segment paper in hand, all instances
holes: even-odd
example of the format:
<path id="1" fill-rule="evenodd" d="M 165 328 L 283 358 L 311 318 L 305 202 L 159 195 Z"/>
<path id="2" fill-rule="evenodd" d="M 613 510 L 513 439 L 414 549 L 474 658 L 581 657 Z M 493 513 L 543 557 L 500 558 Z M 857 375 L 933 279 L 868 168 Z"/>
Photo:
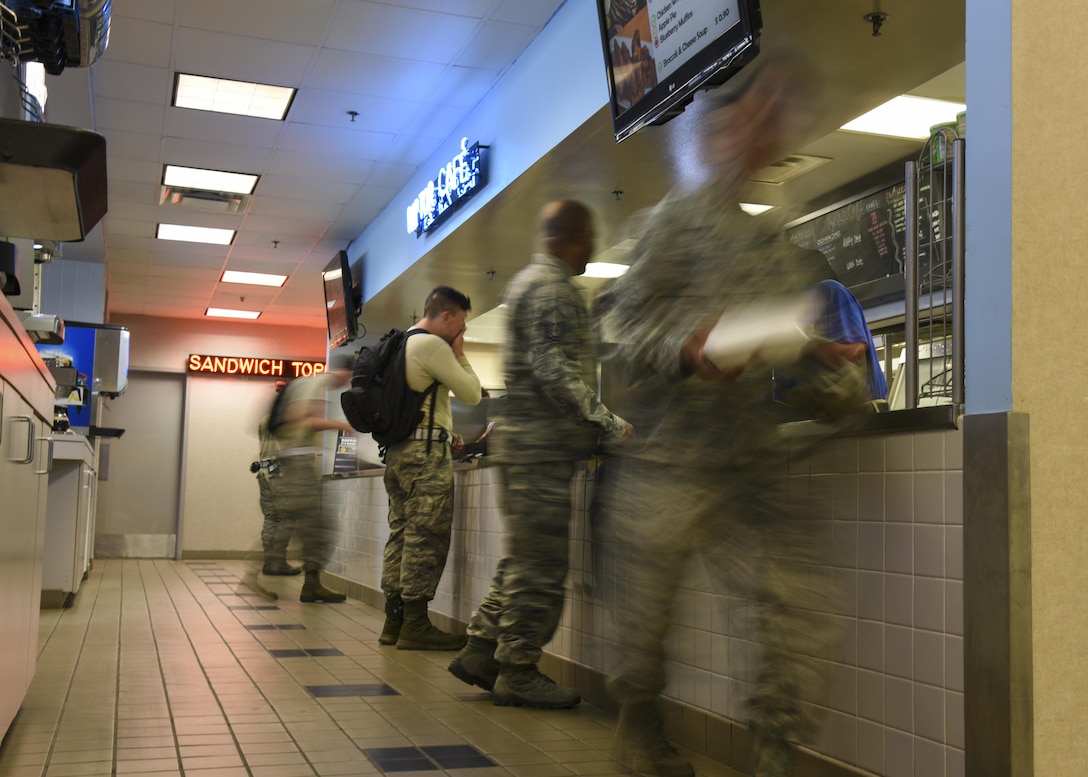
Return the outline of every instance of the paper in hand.
<path id="1" fill-rule="evenodd" d="M 726 310 L 709 334 L 704 345 L 704 354 L 718 369 L 725 371 L 746 365 L 757 364 L 772 367 L 782 367 L 796 362 L 809 340 L 815 301 L 812 295 L 807 293 L 791 297 L 769 300 L 763 303 Z"/>

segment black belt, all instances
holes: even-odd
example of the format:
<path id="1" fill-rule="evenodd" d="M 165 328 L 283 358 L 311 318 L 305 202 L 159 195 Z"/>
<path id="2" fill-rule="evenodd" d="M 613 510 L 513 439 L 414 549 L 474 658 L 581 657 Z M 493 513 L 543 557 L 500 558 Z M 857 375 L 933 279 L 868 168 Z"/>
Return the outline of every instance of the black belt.
<path id="1" fill-rule="evenodd" d="M 450 437 L 449 433 L 444 429 L 440 428 L 433 429 L 423 428 L 417 428 L 408 439 L 418 441 L 426 441 L 430 440 L 446 443 Z"/>

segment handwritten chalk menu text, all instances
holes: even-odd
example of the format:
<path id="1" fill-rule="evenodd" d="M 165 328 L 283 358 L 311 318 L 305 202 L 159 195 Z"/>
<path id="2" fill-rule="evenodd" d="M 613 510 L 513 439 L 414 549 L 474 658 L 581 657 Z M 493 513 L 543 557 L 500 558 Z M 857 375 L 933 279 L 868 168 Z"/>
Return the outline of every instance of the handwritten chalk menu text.
<path id="1" fill-rule="evenodd" d="M 646 5 L 648 13 L 658 80 L 662 80 L 700 51 L 706 40 L 715 38 L 741 21 L 737 0 L 710 2 L 706 0 L 647 0 Z"/>
<path id="2" fill-rule="evenodd" d="M 852 290 L 860 301 L 902 295 L 904 291 L 906 216 L 904 184 L 899 183 L 829 208 L 793 223 L 788 228 L 788 235 L 796 245 L 821 251 L 842 283 Z M 945 224 L 950 217 L 948 200 L 944 198 L 940 179 L 934 178 L 933 185 L 920 186 L 918 239 L 920 284 L 923 290 L 943 288 L 946 281 L 946 266 L 943 248 Z"/>

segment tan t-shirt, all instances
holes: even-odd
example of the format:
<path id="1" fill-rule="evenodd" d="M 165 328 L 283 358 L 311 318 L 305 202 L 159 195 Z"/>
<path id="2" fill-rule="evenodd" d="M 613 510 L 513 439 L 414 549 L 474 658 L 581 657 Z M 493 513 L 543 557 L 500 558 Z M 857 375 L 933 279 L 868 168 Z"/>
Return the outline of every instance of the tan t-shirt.
<path id="1" fill-rule="evenodd" d="M 410 336 L 406 342 L 406 377 L 409 387 L 416 391 L 425 391 L 436 379 L 440 384 L 436 396 L 434 426 L 452 432 L 453 422 L 450 406 L 450 392 L 466 405 L 477 405 L 481 399 L 481 386 L 478 378 L 466 357 L 455 357 L 449 344 L 439 336 L 427 333 Z M 424 421 L 420 426 L 427 427 L 431 403 L 429 397 L 423 404 Z"/>

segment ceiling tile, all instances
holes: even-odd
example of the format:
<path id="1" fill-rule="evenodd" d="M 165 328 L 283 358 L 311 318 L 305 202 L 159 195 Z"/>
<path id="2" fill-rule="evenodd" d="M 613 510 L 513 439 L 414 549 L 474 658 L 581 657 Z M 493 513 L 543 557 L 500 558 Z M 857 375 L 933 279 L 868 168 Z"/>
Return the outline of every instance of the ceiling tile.
<path id="1" fill-rule="evenodd" d="M 281 138 L 279 147 L 286 150 L 304 153 L 314 153 L 319 150 L 323 153 L 333 154 L 355 159 L 378 159 L 388 150 L 394 137 L 391 133 L 382 133 L 325 127 L 289 122 Z"/>
<path id="2" fill-rule="evenodd" d="M 474 106 L 488 93 L 499 77 L 499 71 L 457 66 L 453 66 L 446 69 L 438 80 L 431 85 L 431 89 L 426 93 L 430 100 L 437 104 L 468 108 Z"/>
<path id="3" fill-rule="evenodd" d="M 413 52 L 413 58 L 423 61 L 448 64 L 462 51 L 465 41 L 471 38 L 478 23 L 475 19 L 443 13 L 423 11 L 358 0 L 338 6 L 335 19 L 325 44 L 330 48 L 404 58 L 406 52 Z"/>
<path id="4" fill-rule="evenodd" d="M 421 10 L 434 11 L 480 18 L 486 18 L 498 4 L 498 0 L 397 0 L 397 4 L 402 6 Z M 540 0 L 533 0 L 534 4 Z M 526 0 L 517 0 L 524 3 Z M 552 3 L 555 0 L 547 0 Z"/>
<path id="5" fill-rule="evenodd" d="M 103 59 L 94 66 L 92 75 L 94 93 L 96 98 L 112 98 L 138 102 L 144 102 L 164 107 L 170 102 L 173 85 L 171 72 L 168 68 Z"/>
<path id="6" fill-rule="evenodd" d="M 302 85 L 306 87 L 355 94 L 378 96 L 388 96 L 412 100 L 429 91 L 430 85 L 440 78 L 446 66 L 438 63 L 422 62 L 398 56 L 389 57 L 327 48 L 321 48 L 312 69 Z"/>
<path id="7" fill-rule="evenodd" d="M 262 195 L 255 197 L 248 211 L 248 217 L 264 216 L 283 217 L 316 221 L 326 225 L 337 218 L 343 207 L 344 202 L 308 200 L 304 198 L 297 199 Z M 252 222 L 247 222 L 246 227 L 252 229 Z M 312 188 L 316 191 L 321 185 L 315 184 Z M 352 193 L 357 187 L 351 187 Z M 291 194 L 288 190 L 283 194 Z"/>
<path id="8" fill-rule="evenodd" d="M 500 6 L 491 16 L 493 20 L 527 25 L 542 29 L 565 0 L 534 0 L 534 2 L 526 2 L 522 0 L 503 0 Z"/>
<path id="9" fill-rule="evenodd" d="M 120 129 L 140 133 L 162 135 L 164 107 L 156 104 L 108 98 L 96 98 L 95 103 L 96 128 L 100 132 L 104 129 Z"/>
<path id="10" fill-rule="evenodd" d="M 329 181 L 360 184 L 366 180 L 373 170 L 374 162 L 370 160 L 348 159 L 333 156 L 277 151 L 273 155 L 266 169 L 268 175 L 289 176 L 297 179 L 314 178 Z"/>
<path id="11" fill-rule="evenodd" d="M 282 122 L 268 119 L 232 115 L 214 112 L 172 107 L 166 110 L 165 127 L 167 137 L 214 143 L 232 143 L 251 147 L 272 148 L 284 126 Z"/>
<path id="12" fill-rule="evenodd" d="M 261 178 L 255 193 L 253 213 L 261 200 L 281 198 L 290 203 L 298 201 L 309 202 L 322 205 L 333 203 L 340 205 L 351 199 L 359 188 L 357 184 L 345 183 L 336 183 L 313 178 L 299 179 L 282 176 L 266 175 Z"/>
<path id="13" fill-rule="evenodd" d="M 305 73 L 312 54 L 312 47 L 295 44 L 263 40 L 241 35 L 212 32 L 181 27 L 177 35 L 175 58 L 175 70 L 179 72 L 290 87 L 297 86 Z"/>
<path id="14" fill-rule="evenodd" d="M 419 108 L 420 103 L 406 100 L 389 99 L 341 92 L 309 89 L 299 93 L 291 109 L 291 121 L 307 124 L 321 125 L 350 130 L 359 130 L 390 133 L 401 131 Z M 353 119 L 348 111 L 355 111 L 357 115 Z"/>
<path id="15" fill-rule="evenodd" d="M 213 31 L 224 30 L 244 31 L 246 35 L 256 38 L 314 46 L 319 43 L 334 5 L 334 0 L 243 0 L 186 0 L 179 4 L 177 18 L 182 27 Z"/>
<path id="16" fill-rule="evenodd" d="M 111 6 L 112 10 L 111 18 L 116 18 L 121 16 L 168 23 L 173 21 L 175 13 L 175 0 L 112 0 Z"/>
<path id="17" fill-rule="evenodd" d="M 109 44 L 110 58 L 111 62 L 124 62 L 166 68 L 170 66 L 173 30 L 173 24 L 143 20 L 131 17 L 111 15 Z"/>
<path id="18" fill-rule="evenodd" d="M 282 239 L 282 236 L 321 236 L 329 226 L 330 220 L 312 220 L 291 218 L 282 216 L 247 216 L 246 221 L 246 231 L 274 235 L 266 242 L 270 243 L 272 239 Z"/>
<path id="19" fill-rule="evenodd" d="M 204 142 L 183 138 L 165 138 L 163 142 L 163 163 L 251 174 L 260 174 L 264 169 L 271 155 L 270 148 L 263 147 L 233 144 L 225 142 Z"/>
<path id="20" fill-rule="evenodd" d="M 158 161 L 161 155 L 162 139 L 160 135 L 143 133 L 130 132 L 123 129 L 114 128 L 101 131 L 101 133 L 106 139 L 108 151 L 118 156 L 148 161 Z"/>
<path id="21" fill-rule="evenodd" d="M 521 25 L 490 21 L 485 23 L 469 46 L 457 58 L 454 64 L 461 66 L 501 71 L 510 65 L 532 40 L 536 33 L 534 28 Z"/>
<path id="22" fill-rule="evenodd" d="M 116 181 L 129 181 L 144 184 L 158 184 L 161 180 L 161 166 L 158 162 L 140 159 L 132 159 L 114 155 L 107 152 L 107 163 L 110 179 Z"/>

